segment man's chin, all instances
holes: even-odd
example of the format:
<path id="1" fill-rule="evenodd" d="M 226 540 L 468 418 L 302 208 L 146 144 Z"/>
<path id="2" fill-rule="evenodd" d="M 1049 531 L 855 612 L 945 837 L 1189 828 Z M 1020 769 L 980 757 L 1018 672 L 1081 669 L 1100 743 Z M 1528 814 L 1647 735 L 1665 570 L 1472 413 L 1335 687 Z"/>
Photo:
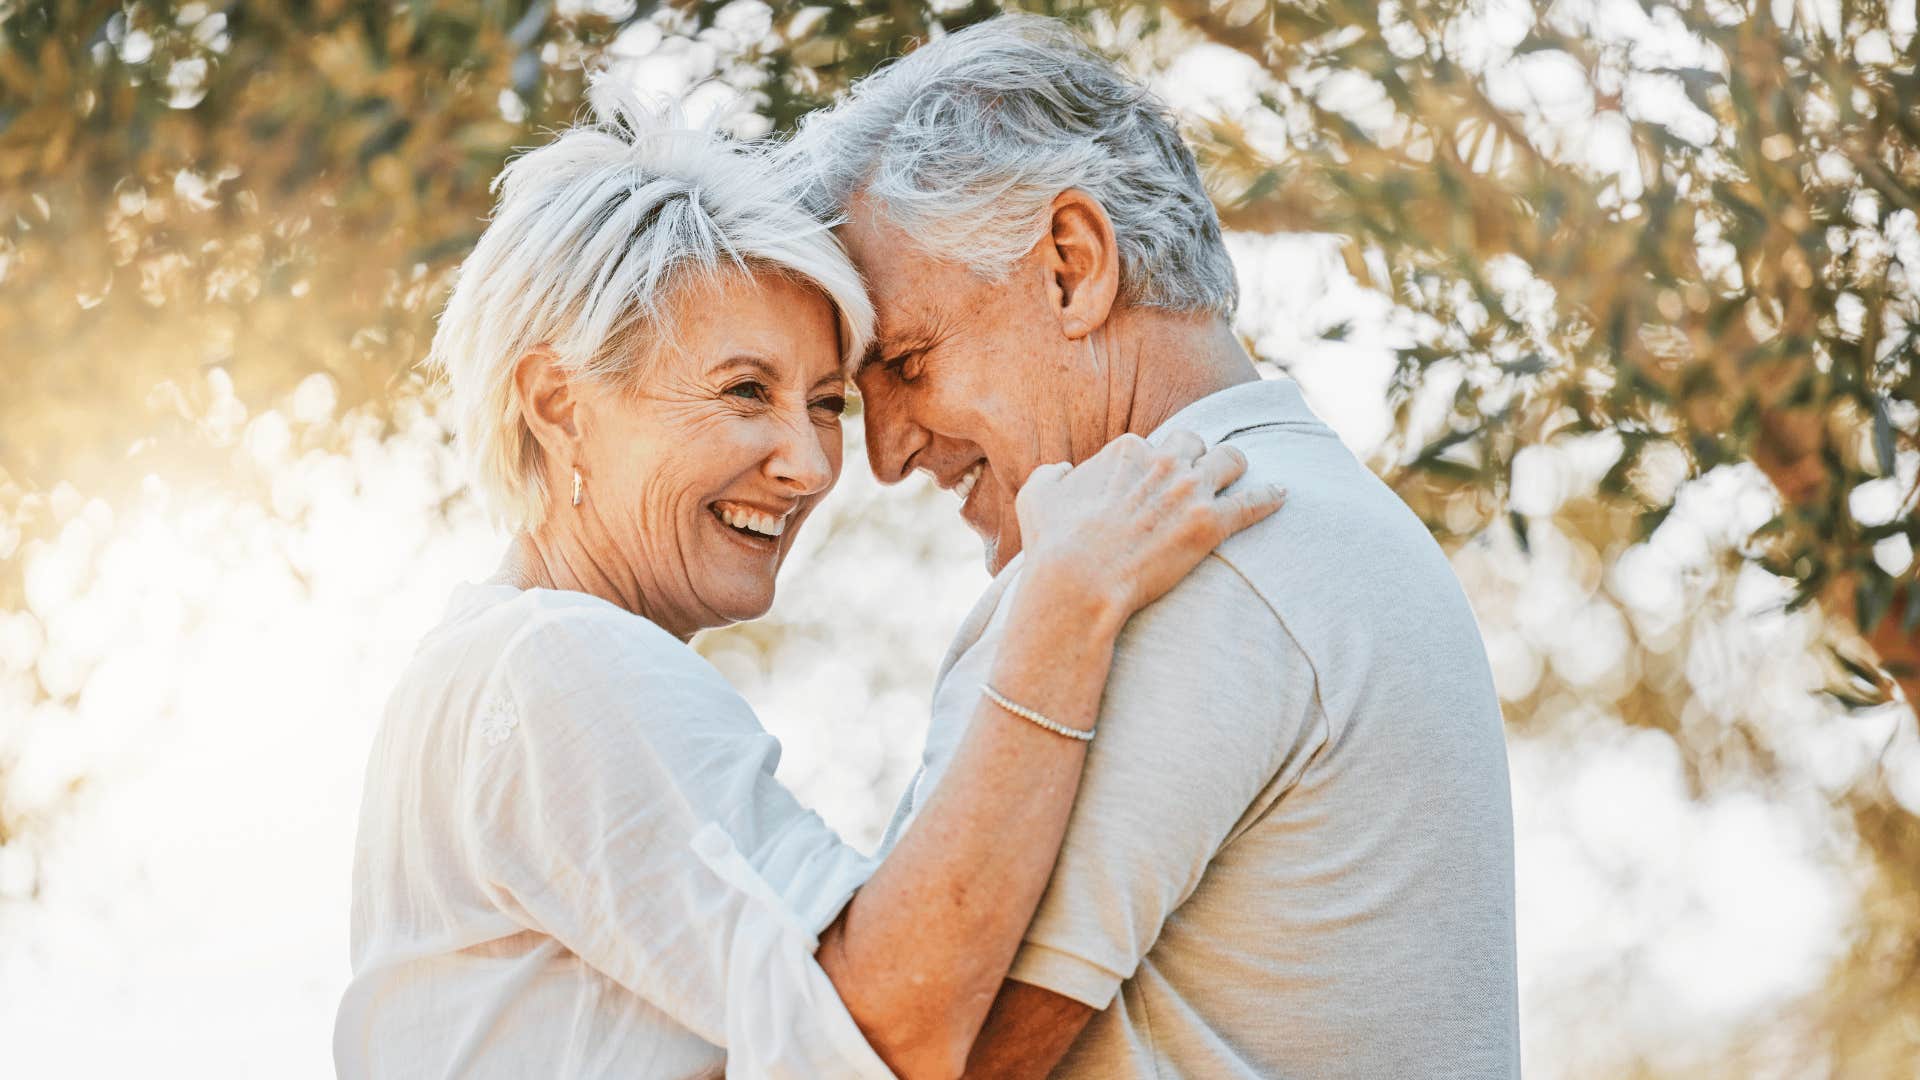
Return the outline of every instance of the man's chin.
<path id="1" fill-rule="evenodd" d="M 1010 543 L 1004 537 L 982 531 L 981 535 L 985 566 L 990 576 L 996 576 L 1019 554 L 1020 545 L 1017 539 Z"/>
<path id="2" fill-rule="evenodd" d="M 991 507 L 985 504 L 963 504 L 961 511 L 962 520 L 982 541 L 986 568 L 990 574 L 996 575 L 1019 554 L 1022 544 L 1018 529 L 1005 527 L 1006 522 L 1016 520 L 1010 500 Z M 984 499 L 986 493 L 981 493 L 975 499 Z"/>

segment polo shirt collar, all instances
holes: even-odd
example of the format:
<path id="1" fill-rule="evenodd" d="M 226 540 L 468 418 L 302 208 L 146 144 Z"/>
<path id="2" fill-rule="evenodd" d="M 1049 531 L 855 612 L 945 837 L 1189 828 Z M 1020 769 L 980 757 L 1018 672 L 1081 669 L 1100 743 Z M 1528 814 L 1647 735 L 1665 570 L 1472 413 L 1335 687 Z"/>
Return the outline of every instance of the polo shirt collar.
<path id="1" fill-rule="evenodd" d="M 1239 384 L 1211 394 L 1187 405 L 1157 427 L 1149 438 L 1157 443 L 1174 430 L 1191 430 L 1211 446 L 1242 430 L 1277 423 L 1322 423 L 1308 406 L 1296 382 L 1290 378 L 1278 377 Z"/>

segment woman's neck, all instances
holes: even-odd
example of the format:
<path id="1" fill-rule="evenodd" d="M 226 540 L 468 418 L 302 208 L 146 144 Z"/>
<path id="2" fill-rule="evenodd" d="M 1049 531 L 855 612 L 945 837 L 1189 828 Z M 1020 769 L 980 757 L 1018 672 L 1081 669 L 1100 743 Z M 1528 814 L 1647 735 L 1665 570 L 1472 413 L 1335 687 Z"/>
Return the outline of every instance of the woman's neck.
<path id="1" fill-rule="evenodd" d="M 683 641 L 688 641 L 700 627 L 691 620 L 675 618 L 649 604 L 634 574 L 613 572 L 607 560 L 594 558 L 587 546 L 556 530 L 545 527 L 534 531 L 516 532 L 490 582 L 524 590 L 537 588 L 579 592 L 594 596 L 648 619 Z"/>

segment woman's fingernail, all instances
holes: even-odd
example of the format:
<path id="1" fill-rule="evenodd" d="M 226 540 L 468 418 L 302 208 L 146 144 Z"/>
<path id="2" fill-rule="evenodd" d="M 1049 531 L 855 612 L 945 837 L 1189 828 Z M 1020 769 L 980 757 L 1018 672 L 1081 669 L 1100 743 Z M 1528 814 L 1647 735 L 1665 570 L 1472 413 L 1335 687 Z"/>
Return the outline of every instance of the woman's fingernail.
<path id="1" fill-rule="evenodd" d="M 1284 501 L 1288 493 L 1287 489 L 1283 486 L 1279 485 L 1270 485 L 1269 490 L 1273 499 L 1277 501 Z"/>

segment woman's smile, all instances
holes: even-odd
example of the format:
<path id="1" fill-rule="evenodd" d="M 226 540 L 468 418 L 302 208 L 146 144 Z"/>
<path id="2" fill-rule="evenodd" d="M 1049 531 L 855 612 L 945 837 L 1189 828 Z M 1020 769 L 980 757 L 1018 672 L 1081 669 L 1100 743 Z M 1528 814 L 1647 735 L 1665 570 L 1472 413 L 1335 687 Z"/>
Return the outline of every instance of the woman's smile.
<path id="1" fill-rule="evenodd" d="M 779 557 L 792 541 L 786 536 L 791 527 L 795 532 L 805 515 L 801 504 L 795 503 L 779 509 L 733 500 L 716 500 L 708 505 L 708 513 L 729 542 L 761 557 Z M 777 570 L 776 562 L 768 571 Z"/>
<path id="2" fill-rule="evenodd" d="M 728 526 L 754 537 L 768 539 L 777 538 L 786 531 L 789 516 L 796 507 L 790 506 L 776 510 L 761 510 L 743 503 L 728 501 L 716 501 L 712 506 L 713 513 Z"/>

